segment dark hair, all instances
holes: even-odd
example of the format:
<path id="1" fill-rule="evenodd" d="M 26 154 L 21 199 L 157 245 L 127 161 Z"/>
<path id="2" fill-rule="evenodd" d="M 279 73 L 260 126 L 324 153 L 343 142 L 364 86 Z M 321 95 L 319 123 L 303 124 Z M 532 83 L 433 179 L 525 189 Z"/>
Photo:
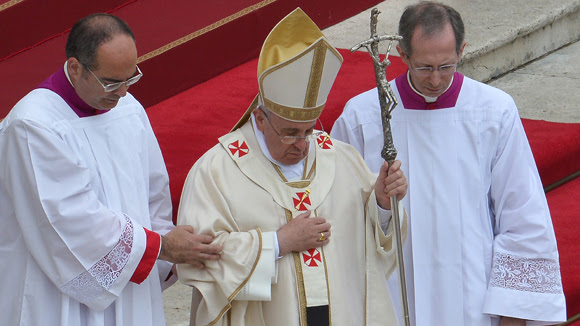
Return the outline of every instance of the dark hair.
<path id="1" fill-rule="evenodd" d="M 97 69 L 96 64 L 96 57 L 98 48 L 104 43 L 111 40 L 115 35 L 124 34 L 131 36 L 132 39 L 135 40 L 134 34 L 126 23 L 118 17 L 104 13 L 98 13 L 87 16 L 75 23 L 71 30 L 67 40 L 66 49 L 66 55 L 67 59 L 73 57 L 77 59 L 85 68 L 92 69 Z"/>
<path id="2" fill-rule="evenodd" d="M 403 37 L 399 44 L 404 52 L 409 56 L 412 54 L 411 41 L 412 36 L 417 27 L 422 27 L 423 33 L 427 36 L 432 36 L 443 30 L 448 22 L 452 27 L 456 41 L 456 51 L 458 55 L 464 42 L 465 32 L 464 25 L 460 14 L 453 8 L 444 4 L 428 1 L 422 1 L 420 3 L 406 7 L 399 21 L 399 35 Z"/>

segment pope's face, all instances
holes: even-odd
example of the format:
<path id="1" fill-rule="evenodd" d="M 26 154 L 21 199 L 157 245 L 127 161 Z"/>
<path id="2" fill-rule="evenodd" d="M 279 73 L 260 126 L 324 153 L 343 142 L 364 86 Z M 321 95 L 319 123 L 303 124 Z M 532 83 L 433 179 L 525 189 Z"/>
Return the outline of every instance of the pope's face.
<path id="1" fill-rule="evenodd" d="M 96 68 L 90 72 L 87 68 L 82 66 L 76 58 L 69 58 L 67 63 L 70 77 L 76 92 L 79 96 L 83 100 L 92 107 L 99 110 L 110 110 L 116 106 L 120 98 L 126 95 L 129 86 L 123 85 L 117 90 L 110 92 L 105 92 L 101 83 L 108 84 L 125 81 L 132 77 L 136 74 L 137 51 L 133 39 L 127 35 L 116 35 L 109 41 L 101 45 L 97 50 L 96 63 Z"/>
<path id="2" fill-rule="evenodd" d="M 416 90 L 426 96 L 433 97 L 437 97 L 444 93 L 449 86 L 453 78 L 453 74 L 445 74 L 437 70 L 440 66 L 457 64 L 461 58 L 465 43 L 464 43 L 458 54 L 456 50 L 456 41 L 451 25 L 447 24 L 441 32 L 428 36 L 423 33 L 422 27 L 418 27 L 413 33 L 411 41 L 412 54 L 408 56 L 399 45 L 397 49 L 403 61 L 409 68 L 409 72 L 411 81 Z M 420 67 L 430 67 L 434 70 L 426 75 L 418 73 L 415 69 Z"/>
<path id="3" fill-rule="evenodd" d="M 316 125 L 316 121 L 310 122 L 295 122 L 284 119 L 274 114 L 269 114 L 268 119 L 265 112 L 257 108 L 254 112 L 257 128 L 263 132 L 268 149 L 272 157 L 279 162 L 286 165 L 292 165 L 297 163 L 306 157 L 309 151 L 309 143 L 302 138 L 293 144 L 286 144 L 281 141 L 280 136 L 304 136 L 312 134 Z"/>

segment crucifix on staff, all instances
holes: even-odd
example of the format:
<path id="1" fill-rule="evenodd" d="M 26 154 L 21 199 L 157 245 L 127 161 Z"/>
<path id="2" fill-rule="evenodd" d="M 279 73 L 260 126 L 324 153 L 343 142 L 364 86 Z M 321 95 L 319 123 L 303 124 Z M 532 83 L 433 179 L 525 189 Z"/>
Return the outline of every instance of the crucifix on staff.
<path id="1" fill-rule="evenodd" d="M 398 103 L 394 94 L 386 78 L 386 69 L 391 63 L 388 58 L 393 42 L 401 40 L 403 37 L 396 35 L 385 35 L 379 36 L 377 32 L 377 23 L 380 12 L 377 8 L 373 8 L 371 12 L 371 20 L 370 25 L 371 35 L 370 39 L 361 42 L 351 48 L 351 52 L 356 51 L 362 47 L 366 48 L 373 60 L 376 81 L 381 112 L 384 140 L 384 144 L 381 153 L 382 158 L 391 165 L 395 160 L 397 154 L 392 135 L 390 123 L 391 113 Z M 397 252 L 397 261 L 399 281 L 403 312 L 404 325 L 410 325 L 404 266 L 402 242 L 402 237 L 400 229 L 400 216 L 397 203 L 397 196 L 391 197 L 391 204 Z M 380 60 L 379 43 L 383 41 L 390 41 L 383 60 Z"/>

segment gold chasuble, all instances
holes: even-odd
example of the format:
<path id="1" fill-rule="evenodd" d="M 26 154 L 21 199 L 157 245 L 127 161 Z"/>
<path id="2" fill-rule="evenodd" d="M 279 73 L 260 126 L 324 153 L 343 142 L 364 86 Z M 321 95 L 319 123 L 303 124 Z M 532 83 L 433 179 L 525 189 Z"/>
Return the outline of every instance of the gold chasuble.
<path id="1" fill-rule="evenodd" d="M 309 160 L 307 171 L 312 174 L 309 180 L 288 183 L 281 178 L 275 167 L 261 152 L 250 120 L 243 127 L 221 138 L 220 143 L 202 156 L 189 173 L 182 195 L 178 216 L 178 224 L 192 225 L 198 233 L 212 234 L 224 248 L 221 261 L 207 261 L 205 270 L 194 269 L 187 265 L 178 265 L 179 281 L 194 287 L 191 315 L 191 325 L 237 325 L 306 326 L 305 316 L 310 297 L 313 305 L 328 301 L 330 313 L 330 324 L 336 326 L 367 325 L 397 325 L 386 280 L 395 267 L 395 253 L 392 247 L 392 230 L 388 229 L 386 235 L 381 231 L 373 187 L 375 177 L 366 167 L 358 152 L 349 145 L 328 138 L 315 141 L 315 160 Z M 238 296 L 251 281 L 261 260 L 265 260 L 262 235 L 276 230 L 306 209 L 324 218 L 332 225 L 332 236 L 328 245 L 299 253 L 288 254 L 279 259 L 269 258 L 276 267 L 272 282 L 269 276 L 261 276 L 270 284 L 268 300 L 239 300 Z M 407 233 L 404 219 L 403 234 Z"/>
<path id="2" fill-rule="evenodd" d="M 206 269 L 200 270 L 184 264 L 177 267 L 180 281 L 193 287 L 191 315 L 191 325 L 274 326 L 308 326 L 320 326 L 318 320 L 321 315 L 328 326 L 397 325 L 396 318 L 387 285 L 387 278 L 396 266 L 390 228 L 385 234 L 380 226 L 378 207 L 373 189 L 376 176 L 369 171 L 360 155 L 352 146 L 333 140 L 325 133 L 310 141 L 301 180 L 288 182 L 280 169 L 264 153 L 272 153 L 260 145 L 250 118 L 254 109 L 266 111 L 288 121 L 312 124 L 320 115 L 343 59 L 310 18 L 301 9 L 296 9 L 275 26 L 264 43 L 258 65 L 259 94 L 233 130 L 219 139 L 219 143 L 203 155 L 190 170 L 182 193 L 178 215 L 178 225 L 192 225 L 197 233 L 215 236 L 214 242 L 224 246 L 220 261 L 206 261 Z M 312 216 L 322 216 L 331 226 L 329 242 L 325 246 L 275 257 L 277 251 L 276 232 L 290 221 L 308 210 Z M 402 233 L 406 235 L 406 219 L 402 219 Z M 300 142 L 308 141 L 302 134 Z"/>
<path id="3" fill-rule="evenodd" d="M 247 152 L 240 156 L 240 152 L 232 149 L 232 145 L 241 144 L 249 144 L 260 151 L 257 143 L 253 144 L 253 131 L 247 122 L 245 129 L 252 134 L 246 139 L 242 130 L 238 130 L 219 139 L 223 147 L 229 149 L 228 153 L 245 175 L 261 186 L 272 195 L 272 199 L 283 208 L 286 222 L 307 211 L 311 211 L 313 215 L 317 215 L 316 208 L 320 206 L 330 190 L 335 172 L 334 166 L 335 152 L 329 137 L 326 133 L 315 140 L 318 145 L 315 150 L 318 155 L 312 155 L 316 158 L 307 161 L 305 165 L 303 180 L 288 183 L 277 166 L 269 162 L 265 156 Z M 318 247 L 302 252 L 293 254 L 302 319 L 306 317 L 306 307 L 329 305 L 327 273 L 323 247 Z M 261 165 L 274 167 L 271 175 L 263 170 L 254 168 Z M 312 179 L 317 162 L 326 168 L 317 170 L 317 178 Z M 274 170 L 278 177 L 274 175 Z"/>

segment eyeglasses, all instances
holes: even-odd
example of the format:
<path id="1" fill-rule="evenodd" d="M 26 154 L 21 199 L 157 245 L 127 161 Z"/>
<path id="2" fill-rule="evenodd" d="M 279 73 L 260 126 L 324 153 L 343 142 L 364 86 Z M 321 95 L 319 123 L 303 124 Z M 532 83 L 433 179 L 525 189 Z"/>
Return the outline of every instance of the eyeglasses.
<path id="1" fill-rule="evenodd" d="M 438 71 L 441 75 L 449 75 L 453 74 L 456 70 L 457 66 L 457 64 L 450 64 L 442 65 L 436 68 L 430 67 L 432 66 L 418 67 L 412 67 L 412 65 L 410 61 L 409 61 L 411 68 L 415 71 L 418 76 L 424 76 L 422 77 L 430 76 L 434 71 Z"/>
<path id="2" fill-rule="evenodd" d="M 136 67 L 138 74 L 133 77 L 132 77 L 125 81 L 121 82 L 106 84 L 105 84 L 88 68 L 86 68 L 95 78 L 101 85 L 104 89 L 105 92 L 112 92 L 118 89 L 123 85 L 124 85 L 128 87 L 138 82 L 143 75 L 143 74 L 137 65 Z"/>
<path id="3" fill-rule="evenodd" d="M 270 125 L 281 141 L 283 143 L 289 145 L 297 143 L 300 140 L 304 140 L 307 142 L 309 142 L 316 139 L 325 133 L 322 124 L 319 119 L 317 119 L 320 124 L 322 131 L 311 133 L 313 134 L 302 136 L 284 136 L 280 135 L 274 127 L 269 119 L 268 115 L 265 111 L 261 109 Z"/>

